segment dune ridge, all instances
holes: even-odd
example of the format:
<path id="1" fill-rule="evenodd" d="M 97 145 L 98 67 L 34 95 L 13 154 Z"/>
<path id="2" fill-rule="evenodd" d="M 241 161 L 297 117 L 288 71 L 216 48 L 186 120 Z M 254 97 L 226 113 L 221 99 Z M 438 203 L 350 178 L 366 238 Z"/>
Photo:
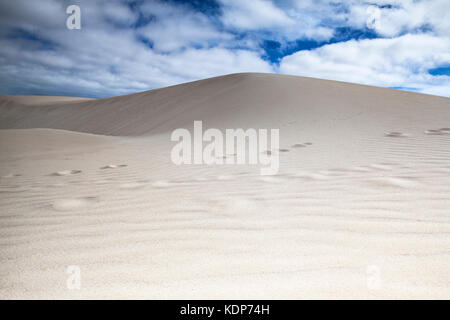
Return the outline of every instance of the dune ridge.
<path id="1" fill-rule="evenodd" d="M 297 125 L 302 127 L 324 123 L 347 124 L 353 122 L 363 122 L 372 119 L 384 124 L 400 116 L 409 117 L 412 125 L 421 123 L 421 119 L 429 114 L 444 112 L 448 107 L 448 98 L 334 81 L 283 75 L 250 73 L 223 76 L 129 95 L 103 99 L 72 101 L 68 103 L 49 103 L 44 100 L 36 100 L 32 108 L 20 104 L 21 99 L 0 97 L 2 112 L 0 116 L 0 129 L 51 128 L 105 135 L 124 136 L 148 135 L 171 131 L 177 128 L 192 125 L 193 120 L 203 120 L 206 124 L 216 128 L 243 127 L 279 127 L 293 119 L 297 119 Z M 424 107 L 408 115 L 409 110 L 422 105 Z"/>

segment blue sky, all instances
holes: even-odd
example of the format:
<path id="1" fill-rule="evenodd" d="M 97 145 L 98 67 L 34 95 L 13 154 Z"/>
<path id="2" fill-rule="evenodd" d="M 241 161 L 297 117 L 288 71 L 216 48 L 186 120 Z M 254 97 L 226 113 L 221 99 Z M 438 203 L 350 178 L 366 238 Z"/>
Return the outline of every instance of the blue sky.
<path id="1" fill-rule="evenodd" d="M 298 75 L 409 90 L 450 97 L 450 0 L 373 0 L 369 1 L 357 0 L 340 1 L 328 0 L 194 0 L 190 1 L 174 0 L 167 1 L 155 0 L 38 0 L 0 0 L 0 94 L 66 95 L 92 97 L 106 97 L 147 90 L 199 79 L 236 72 L 263 72 Z M 66 29 L 66 8 L 73 3 L 81 7 L 81 30 Z"/>

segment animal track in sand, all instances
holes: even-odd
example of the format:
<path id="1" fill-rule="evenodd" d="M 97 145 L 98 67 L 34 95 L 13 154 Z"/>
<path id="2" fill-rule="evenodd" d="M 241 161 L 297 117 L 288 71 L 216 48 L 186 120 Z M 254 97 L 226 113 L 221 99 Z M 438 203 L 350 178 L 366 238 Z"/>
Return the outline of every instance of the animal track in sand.
<path id="1" fill-rule="evenodd" d="M 389 132 L 384 135 L 387 137 L 400 138 L 409 137 L 409 135 L 405 133 L 399 132 Z"/>
<path id="2" fill-rule="evenodd" d="M 275 153 L 285 153 L 290 152 L 290 149 L 281 148 L 281 149 L 272 150 L 268 150 L 261 152 L 261 154 L 265 154 L 270 156 L 274 154 Z"/>
<path id="3" fill-rule="evenodd" d="M 53 209 L 59 211 L 68 211 L 82 209 L 87 207 L 93 204 L 98 199 L 95 197 L 80 197 L 82 198 L 77 198 L 61 199 L 54 201 L 52 205 Z"/>
<path id="4" fill-rule="evenodd" d="M 445 135 L 450 134 L 450 128 L 443 128 L 439 129 L 434 129 L 426 130 L 424 133 L 428 135 Z"/>
<path id="5" fill-rule="evenodd" d="M 304 143 L 297 143 L 293 145 L 292 144 L 292 148 L 304 148 L 312 145 L 312 143 L 308 142 Z"/>
<path id="6" fill-rule="evenodd" d="M 81 170 L 62 170 L 64 171 L 59 171 L 52 174 L 50 175 L 57 176 L 66 176 L 71 175 L 78 174 L 82 172 Z"/>
<path id="7" fill-rule="evenodd" d="M 103 170 L 106 169 L 114 169 L 123 167 L 127 167 L 128 166 L 124 164 L 118 165 L 111 164 L 106 166 L 99 168 Z"/>
<path id="8" fill-rule="evenodd" d="M 46 187 L 51 188 L 61 188 L 67 186 L 67 184 L 63 183 L 53 183 L 55 184 L 50 184 L 46 185 Z"/>
<path id="9" fill-rule="evenodd" d="M 10 174 L 0 177 L 3 178 L 12 178 L 21 176 L 21 174 L 16 174 L 10 173 Z"/>

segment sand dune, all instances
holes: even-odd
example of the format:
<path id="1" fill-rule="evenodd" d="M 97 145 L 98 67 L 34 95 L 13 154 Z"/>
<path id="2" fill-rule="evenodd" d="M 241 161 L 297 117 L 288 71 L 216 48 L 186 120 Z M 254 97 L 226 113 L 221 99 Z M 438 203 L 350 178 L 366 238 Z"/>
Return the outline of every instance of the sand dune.
<path id="1" fill-rule="evenodd" d="M 363 298 L 450 298 L 450 99 L 401 91 L 307 78 L 264 74 L 234 74 L 136 94 L 106 99 L 90 100 L 19 99 L 0 96 L 0 213 L 0 298 L 234 298 Z M 280 128 L 280 170 L 277 175 L 261 177 L 257 166 L 245 165 L 175 166 L 170 160 L 170 132 L 179 127 L 192 128 L 194 120 L 202 120 L 209 128 Z M 74 265 L 81 269 L 81 290 L 68 290 L 66 267 Z"/>
<path id="2" fill-rule="evenodd" d="M 42 104 L 48 105 L 66 103 L 72 103 L 89 101 L 96 100 L 91 98 L 72 97 L 62 96 L 29 96 L 17 95 L 13 96 L 7 95 L 0 95 L 0 105 L 3 106 L 12 105 L 10 104 L 17 105 L 29 106 L 40 105 L 44 105 Z"/>
<path id="3" fill-rule="evenodd" d="M 357 125 L 361 127 L 370 126 L 390 132 L 421 128 L 423 133 L 426 130 L 448 127 L 448 123 L 444 118 L 436 128 L 427 126 L 427 118 L 435 119 L 437 115 L 448 110 L 448 98 L 339 82 L 299 77 L 256 73 L 254 74 L 236 74 L 198 81 L 161 89 L 106 99 L 92 100 L 74 103 L 45 103 L 45 100 L 36 100 L 32 108 L 18 105 L 12 102 L 0 102 L 2 113 L 0 117 L 0 129 L 39 128 L 52 128 L 105 135 L 126 136 L 146 135 L 166 132 L 181 127 L 192 126 L 194 120 L 203 120 L 207 126 L 218 128 L 271 128 L 275 127 L 305 131 L 314 128 L 320 129 L 332 126 L 337 130 L 350 131 L 349 126 Z M 400 123 L 398 118 L 405 118 Z"/>

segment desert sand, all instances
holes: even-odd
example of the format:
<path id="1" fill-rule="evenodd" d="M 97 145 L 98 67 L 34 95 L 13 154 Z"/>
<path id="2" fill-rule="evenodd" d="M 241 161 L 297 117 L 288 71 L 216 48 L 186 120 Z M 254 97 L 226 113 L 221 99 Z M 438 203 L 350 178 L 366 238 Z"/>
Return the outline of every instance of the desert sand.
<path id="1" fill-rule="evenodd" d="M 0 299 L 46 299 L 111 298 L 178 299 L 311 299 L 315 298 L 374 299 L 450 299 L 450 115 L 450 98 L 309 78 L 263 74 L 234 74 L 130 95 L 98 100 L 52 97 L 0 96 Z M 280 128 L 280 172 L 273 176 L 261 176 L 257 165 L 174 165 L 170 159 L 170 133 L 177 128 L 192 128 L 194 120 L 201 120 L 209 128 Z M 67 266 L 80 266 L 82 288 L 73 291 L 67 288 Z"/>

